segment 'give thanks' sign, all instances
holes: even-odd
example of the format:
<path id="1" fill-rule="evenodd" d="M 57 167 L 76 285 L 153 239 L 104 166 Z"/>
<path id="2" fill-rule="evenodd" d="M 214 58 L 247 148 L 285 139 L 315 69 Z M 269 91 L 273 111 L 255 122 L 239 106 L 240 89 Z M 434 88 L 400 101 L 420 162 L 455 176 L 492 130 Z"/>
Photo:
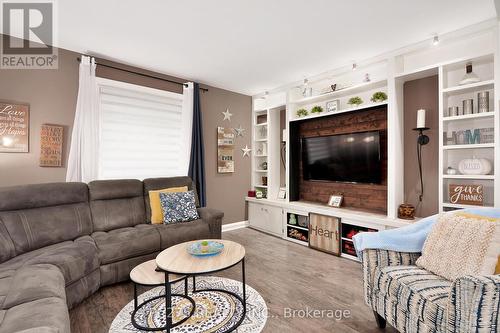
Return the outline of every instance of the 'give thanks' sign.
<path id="1" fill-rule="evenodd" d="M 29 105 L 27 104 L 12 103 L 0 101 L 0 152 L 29 152 Z"/>

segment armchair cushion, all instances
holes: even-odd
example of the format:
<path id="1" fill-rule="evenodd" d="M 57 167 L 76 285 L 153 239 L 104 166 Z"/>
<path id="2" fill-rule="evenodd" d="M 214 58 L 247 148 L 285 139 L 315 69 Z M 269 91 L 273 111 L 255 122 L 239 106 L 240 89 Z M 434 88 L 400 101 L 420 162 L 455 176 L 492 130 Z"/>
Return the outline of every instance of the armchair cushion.
<path id="1" fill-rule="evenodd" d="M 385 299 L 398 302 L 400 308 L 404 313 L 418 315 L 418 320 L 422 322 L 429 327 L 436 327 L 439 332 L 446 330 L 446 319 L 448 297 L 451 290 L 452 283 L 445 279 L 418 267 L 414 266 L 388 266 L 378 270 L 377 268 L 374 281 L 373 292 Z M 392 313 L 386 313 L 385 316 L 392 316 Z M 392 318 L 388 318 L 390 322 Z"/>

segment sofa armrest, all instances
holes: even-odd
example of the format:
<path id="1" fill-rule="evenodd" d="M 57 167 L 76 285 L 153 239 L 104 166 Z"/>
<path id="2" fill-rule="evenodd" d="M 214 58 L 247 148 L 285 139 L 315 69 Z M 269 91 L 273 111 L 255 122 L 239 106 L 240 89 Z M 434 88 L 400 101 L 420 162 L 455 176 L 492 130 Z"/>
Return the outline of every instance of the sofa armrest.
<path id="1" fill-rule="evenodd" d="M 202 207 L 197 209 L 199 215 L 201 219 L 209 224 L 209 228 L 210 232 L 212 238 L 217 239 L 221 239 L 222 227 L 222 220 L 224 216 L 224 213 L 218 210 L 206 207 Z"/>
<path id="2" fill-rule="evenodd" d="M 363 269 L 363 276 L 365 303 L 371 307 L 371 292 L 373 288 L 374 277 L 376 269 L 380 269 L 389 266 L 415 265 L 416 261 L 422 255 L 419 253 L 412 253 L 400 252 L 378 249 L 367 249 L 361 252 L 361 258 Z"/>
<path id="3" fill-rule="evenodd" d="M 448 332 L 497 332 L 500 328 L 500 275 L 493 275 L 489 276 L 466 276 L 459 278 L 453 283 L 448 307 L 449 311 L 449 323 L 450 327 Z"/>

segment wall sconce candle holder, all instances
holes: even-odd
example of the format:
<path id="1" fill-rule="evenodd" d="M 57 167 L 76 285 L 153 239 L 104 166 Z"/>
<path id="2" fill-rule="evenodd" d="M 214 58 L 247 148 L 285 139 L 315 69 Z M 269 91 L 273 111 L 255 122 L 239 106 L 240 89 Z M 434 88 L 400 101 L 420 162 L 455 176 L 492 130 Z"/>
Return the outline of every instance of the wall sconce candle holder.
<path id="1" fill-rule="evenodd" d="M 417 155 L 419 171 L 421 190 L 419 197 L 419 201 L 422 202 L 424 191 L 424 187 L 422 169 L 422 146 L 426 145 L 428 144 L 430 140 L 428 136 L 424 134 L 425 131 L 431 129 L 427 127 L 422 127 L 420 128 L 414 128 L 413 130 L 418 132 L 417 143 Z"/>

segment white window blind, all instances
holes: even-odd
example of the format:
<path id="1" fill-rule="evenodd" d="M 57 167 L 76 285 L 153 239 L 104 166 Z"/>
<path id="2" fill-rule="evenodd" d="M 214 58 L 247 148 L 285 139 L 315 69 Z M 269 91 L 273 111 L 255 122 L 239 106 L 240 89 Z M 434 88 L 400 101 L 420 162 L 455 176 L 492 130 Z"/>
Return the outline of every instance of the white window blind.
<path id="1" fill-rule="evenodd" d="M 166 177 L 183 175 L 181 159 L 185 158 L 185 154 L 181 154 L 183 147 L 183 128 L 182 109 L 183 95 L 109 80 L 100 80 L 100 119 L 99 179 L 115 179 L 124 178 L 143 179 L 153 177 Z"/>

